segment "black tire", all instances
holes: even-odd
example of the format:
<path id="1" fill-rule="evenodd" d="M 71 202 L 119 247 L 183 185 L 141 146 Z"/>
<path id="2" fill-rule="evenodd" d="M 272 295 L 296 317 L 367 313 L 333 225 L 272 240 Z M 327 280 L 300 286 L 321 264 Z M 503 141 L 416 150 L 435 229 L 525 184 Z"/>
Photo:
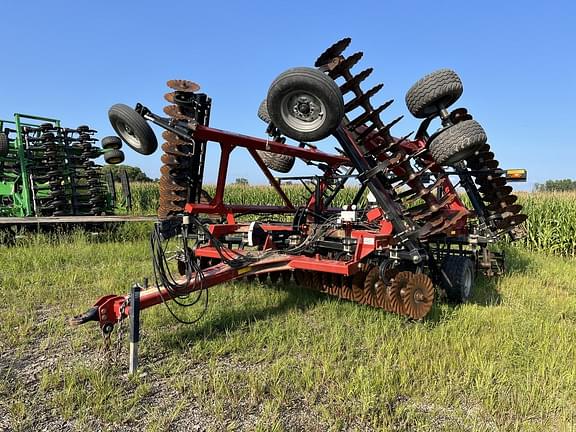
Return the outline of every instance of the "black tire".
<path id="1" fill-rule="evenodd" d="M 439 103 L 443 108 L 447 108 L 459 99 L 463 91 L 463 85 L 458 75 L 453 71 L 449 69 L 440 69 L 425 76 L 416 82 L 406 93 L 405 100 L 408 110 L 417 118 L 425 118 L 437 114 Z"/>
<path id="2" fill-rule="evenodd" d="M 269 124 L 271 120 L 268 112 L 267 105 L 267 101 L 265 98 L 261 103 L 258 109 L 257 114 L 258 118 L 260 118 L 264 123 Z"/>
<path id="3" fill-rule="evenodd" d="M 101 139 L 101 147 L 104 149 L 117 149 L 117 150 L 121 149 L 122 145 L 122 141 L 119 137 L 115 136 L 108 136 Z"/>
<path id="4" fill-rule="evenodd" d="M 0 157 L 4 157 L 8 155 L 9 149 L 9 141 L 7 135 L 3 133 L 0 133 Z"/>
<path id="5" fill-rule="evenodd" d="M 487 136 L 481 125 L 474 120 L 466 120 L 449 127 L 442 131 L 429 142 L 429 151 L 436 162 L 440 165 L 450 165 L 463 160 L 470 156 L 481 146 L 487 143 Z"/>
<path id="6" fill-rule="evenodd" d="M 453 302 L 463 303 L 469 300 L 473 293 L 475 273 L 474 262 L 468 258 L 461 256 L 446 256 L 442 263 L 442 270 L 446 276 L 450 281 L 449 285 L 442 276 L 441 286 L 445 289 L 449 300 Z"/>
<path id="7" fill-rule="evenodd" d="M 269 152 L 261 151 L 257 151 L 258 154 L 262 159 L 265 165 L 272 170 L 282 173 L 287 173 L 291 170 L 295 163 L 295 159 L 293 156 L 282 154 L 277 154 Z"/>
<path id="8" fill-rule="evenodd" d="M 109 164 L 114 165 L 122 163 L 124 160 L 124 153 L 120 150 L 114 149 L 112 149 L 105 152 L 104 155 L 105 162 Z"/>
<path id="9" fill-rule="evenodd" d="M 257 152 L 267 167 L 275 171 L 282 173 L 288 173 L 292 168 L 295 162 L 295 158 L 293 156 L 281 154 L 276 154 L 263 151 L 257 151 Z M 267 101 L 265 98 L 261 103 L 258 109 L 257 116 L 263 121 L 268 124 L 270 123 L 270 118 L 267 107 Z"/>
<path id="10" fill-rule="evenodd" d="M 110 108 L 108 113 L 111 124 L 116 132 L 127 145 L 137 152 L 144 155 L 149 155 L 155 152 L 158 146 L 158 142 L 154 133 L 144 118 L 134 110 L 128 106 L 123 104 L 115 104 Z"/>
<path id="11" fill-rule="evenodd" d="M 284 135 L 301 142 L 309 142 L 318 141 L 327 137 L 339 126 L 344 116 L 344 101 L 338 86 L 330 77 L 317 69 L 301 67 L 287 70 L 275 79 L 268 90 L 267 101 L 268 113 L 272 122 Z"/>

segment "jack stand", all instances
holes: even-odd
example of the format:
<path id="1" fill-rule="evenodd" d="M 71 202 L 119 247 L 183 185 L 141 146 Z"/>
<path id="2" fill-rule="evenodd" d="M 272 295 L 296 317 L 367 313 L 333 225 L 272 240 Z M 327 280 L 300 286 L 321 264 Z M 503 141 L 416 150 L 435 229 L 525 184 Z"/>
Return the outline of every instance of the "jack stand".
<path id="1" fill-rule="evenodd" d="M 138 366 L 138 346 L 140 335 L 140 295 L 141 287 L 136 283 L 132 288 L 130 298 L 130 309 L 129 313 L 130 321 L 130 341 L 129 364 L 129 375 L 133 375 L 136 373 Z M 144 278 L 144 289 L 148 289 L 148 279 Z"/>

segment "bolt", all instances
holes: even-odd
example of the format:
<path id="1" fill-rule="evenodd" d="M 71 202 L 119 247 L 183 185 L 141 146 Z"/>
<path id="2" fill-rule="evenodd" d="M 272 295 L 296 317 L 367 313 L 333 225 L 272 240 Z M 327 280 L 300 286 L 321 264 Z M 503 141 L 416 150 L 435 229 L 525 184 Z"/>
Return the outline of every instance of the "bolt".
<path id="1" fill-rule="evenodd" d="M 300 112 L 304 114 L 309 114 L 310 112 L 310 105 L 307 103 L 300 103 L 298 106 L 299 113 Z"/>

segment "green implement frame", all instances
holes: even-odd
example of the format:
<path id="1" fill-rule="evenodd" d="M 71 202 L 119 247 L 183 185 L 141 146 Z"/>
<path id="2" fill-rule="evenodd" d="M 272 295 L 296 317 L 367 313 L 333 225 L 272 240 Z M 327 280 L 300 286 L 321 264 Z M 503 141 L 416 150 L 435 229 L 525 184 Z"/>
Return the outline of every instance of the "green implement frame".
<path id="1" fill-rule="evenodd" d="M 129 181 L 120 175 L 123 199 L 117 198 L 114 181 L 106 181 L 102 172 L 94 160 L 103 155 L 107 163 L 120 163 L 124 158 L 123 152 L 119 150 L 121 143 L 117 137 L 108 137 L 103 149 L 97 145 L 96 131 L 84 125 L 74 129 L 62 127 L 60 120 L 47 117 L 16 113 L 13 120 L 0 120 L 0 217 L 22 218 L 29 217 L 107 216 L 118 212 L 123 213 L 130 210 L 130 188 Z"/>
<path id="2" fill-rule="evenodd" d="M 19 174 L 15 176 L 11 176 L 10 180 L 4 178 L 0 178 L 0 200 L 10 199 L 11 205 L 6 206 L 0 201 L 0 216 L 15 216 L 20 217 L 33 216 L 35 212 L 33 207 L 31 182 L 29 168 L 30 162 L 26 154 L 26 143 L 21 128 L 25 126 L 36 127 L 39 125 L 22 120 L 33 120 L 53 123 L 56 127 L 60 127 L 60 120 L 51 118 L 18 113 L 14 113 L 14 121 L 6 120 L 0 120 L 0 132 L 5 130 L 5 124 L 14 125 L 15 138 L 9 141 L 9 152 L 7 156 L 11 155 L 15 156 L 20 166 Z M 0 161 L 7 158 L 0 157 Z"/>

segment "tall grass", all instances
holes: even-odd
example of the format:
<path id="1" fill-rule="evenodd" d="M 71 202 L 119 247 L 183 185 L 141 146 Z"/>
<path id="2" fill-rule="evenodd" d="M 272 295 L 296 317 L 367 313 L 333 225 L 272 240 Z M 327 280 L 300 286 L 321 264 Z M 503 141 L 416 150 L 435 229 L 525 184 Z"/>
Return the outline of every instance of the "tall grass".
<path id="1" fill-rule="evenodd" d="M 525 224 L 528 234 L 520 243 L 527 251 L 542 251 L 553 254 L 572 257 L 576 257 L 576 193 L 519 193 L 519 202 L 528 216 L 528 220 Z M 225 202 L 233 204 L 278 205 L 284 204 L 279 195 L 270 186 L 228 185 L 225 191 Z M 155 214 L 158 204 L 158 187 L 156 183 L 137 183 L 132 186 L 133 200 L 133 211 L 137 214 Z M 303 185 L 284 185 L 283 189 L 291 201 L 297 205 L 304 205 L 309 194 Z M 350 203 L 358 189 L 354 187 L 349 187 L 340 192 L 332 205 L 339 206 Z M 215 192 L 215 185 L 206 185 L 205 190 L 213 196 Z"/>

